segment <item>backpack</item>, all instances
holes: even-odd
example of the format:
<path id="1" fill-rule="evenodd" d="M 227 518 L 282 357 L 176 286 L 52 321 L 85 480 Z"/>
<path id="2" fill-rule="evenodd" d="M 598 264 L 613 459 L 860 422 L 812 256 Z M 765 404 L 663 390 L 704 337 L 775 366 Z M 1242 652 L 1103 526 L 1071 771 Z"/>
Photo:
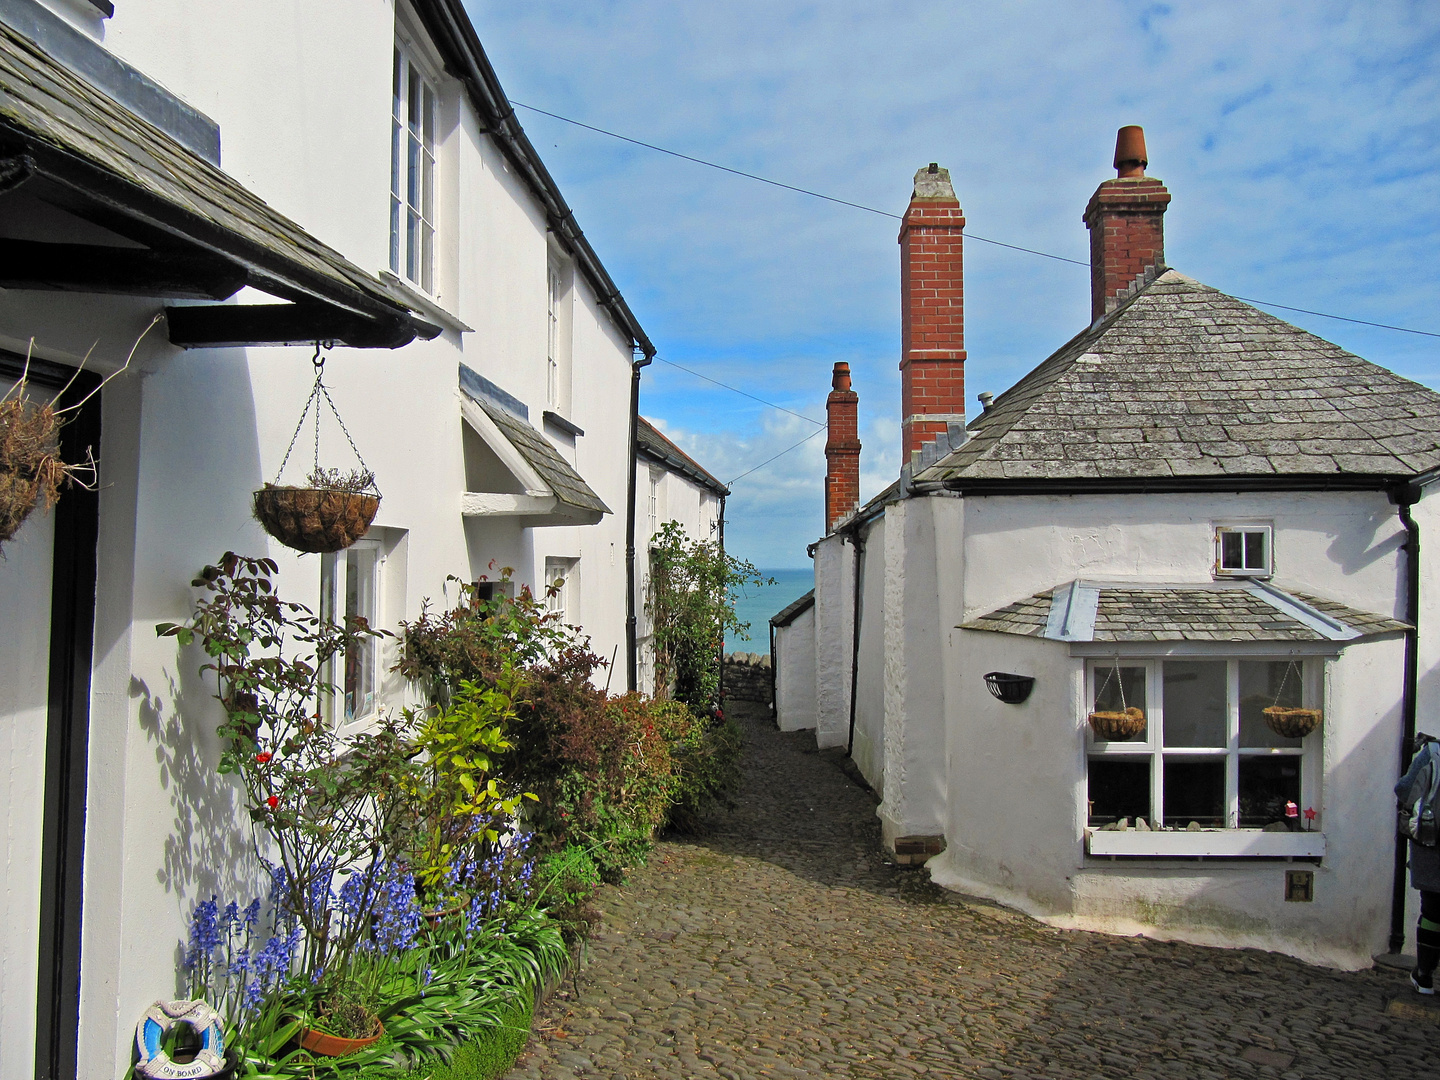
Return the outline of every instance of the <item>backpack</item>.
<path id="1" fill-rule="evenodd" d="M 1440 839 L 1440 824 L 1436 818 L 1436 802 L 1440 792 L 1440 744 L 1427 741 L 1416 754 L 1409 769 L 1395 789 L 1398 797 L 1397 832 L 1423 846 L 1435 847 Z"/>

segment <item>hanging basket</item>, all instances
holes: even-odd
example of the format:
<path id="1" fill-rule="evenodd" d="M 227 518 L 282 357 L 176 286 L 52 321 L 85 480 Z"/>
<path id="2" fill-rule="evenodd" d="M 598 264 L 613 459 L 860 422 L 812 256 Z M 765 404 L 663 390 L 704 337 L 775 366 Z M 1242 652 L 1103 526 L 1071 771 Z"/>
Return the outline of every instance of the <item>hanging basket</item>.
<path id="1" fill-rule="evenodd" d="M 12 539 L 38 504 L 43 504 L 47 511 L 54 505 L 68 471 L 59 456 L 57 434 L 59 425 L 53 408 L 49 404 L 37 405 L 23 395 L 23 381 L 20 393 L 0 400 L 0 545 Z"/>
<path id="2" fill-rule="evenodd" d="M 270 535 L 287 546 L 305 553 L 330 554 L 350 547 L 365 535 L 377 514 L 381 497 L 373 473 L 368 469 L 323 382 L 324 360 L 319 342 L 312 362 L 316 372 L 315 381 L 274 482 L 254 493 L 253 509 L 255 517 Z M 361 467 L 347 474 L 320 466 L 320 436 L 322 401 L 329 409 Z M 312 407 L 314 411 L 314 464 L 305 486 L 286 486 L 279 483 Z"/>
<path id="3" fill-rule="evenodd" d="M 986 673 L 983 677 L 989 691 L 997 699 L 1008 704 L 1019 704 L 1028 699 L 1035 683 L 1034 677 L 995 671 Z"/>
<path id="4" fill-rule="evenodd" d="M 323 488 L 303 488 L 267 484 L 254 494 L 254 515 L 269 534 L 282 543 L 298 551 L 310 553 L 332 553 L 350 547 L 367 532 L 378 511 L 380 500 L 379 494 Z"/>
<path id="5" fill-rule="evenodd" d="M 1132 706 L 1120 711 L 1098 711 L 1089 713 L 1088 719 L 1097 741 L 1126 741 L 1144 733 L 1146 726 L 1145 714 L 1141 709 Z"/>
<path id="6" fill-rule="evenodd" d="M 1267 725 L 1277 734 L 1286 738 L 1303 738 L 1318 728 L 1322 720 L 1322 711 L 1317 709 L 1293 708 L 1273 705 L 1262 709 Z"/>

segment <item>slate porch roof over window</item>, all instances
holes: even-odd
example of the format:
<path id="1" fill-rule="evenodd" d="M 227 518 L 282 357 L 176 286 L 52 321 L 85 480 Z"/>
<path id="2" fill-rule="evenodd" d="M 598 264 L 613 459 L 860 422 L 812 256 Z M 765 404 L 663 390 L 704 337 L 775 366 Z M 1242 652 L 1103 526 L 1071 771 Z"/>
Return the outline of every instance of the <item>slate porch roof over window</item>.
<path id="1" fill-rule="evenodd" d="M 485 396 L 478 395 L 465 388 L 464 393 L 482 409 L 504 437 L 535 471 L 563 505 L 577 510 L 597 514 L 610 514 L 610 509 L 570 464 L 563 459 L 551 443 L 535 428 Z"/>
<path id="2" fill-rule="evenodd" d="M 1159 477 L 1356 475 L 1410 477 L 1440 466 L 1440 395 L 1245 303 L 1168 269 L 1115 311 L 1076 337 L 1030 372 L 968 425 L 969 441 L 917 476 L 921 480 L 1099 479 Z"/>
<path id="3" fill-rule="evenodd" d="M 106 226 L 121 232 L 136 228 L 145 239 L 162 238 L 179 250 L 201 252 L 235 268 L 241 282 L 290 301 L 324 303 L 363 318 L 375 343 L 391 347 L 440 332 L 391 298 L 380 282 L 277 212 L 214 165 L 102 93 L 12 28 L 0 23 L 0 136 L 6 141 L 3 189 L 30 183 L 32 173 L 65 199 L 106 216 Z"/>
<path id="4" fill-rule="evenodd" d="M 1174 641 L 1342 641 L 1407 629 L 1407 624 L 1309 594 L 1282 590 L 1266 582 L 1174 584 L 1127 583 L 1075 581 L 1021 600 L 960 625 L 964 628 L 1075 642 Z"/>

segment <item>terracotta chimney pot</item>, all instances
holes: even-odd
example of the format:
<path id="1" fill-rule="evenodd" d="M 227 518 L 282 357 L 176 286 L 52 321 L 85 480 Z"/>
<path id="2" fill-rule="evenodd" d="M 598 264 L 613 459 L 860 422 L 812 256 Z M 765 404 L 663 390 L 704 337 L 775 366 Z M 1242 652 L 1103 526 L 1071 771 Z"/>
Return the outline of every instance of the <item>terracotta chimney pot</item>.
<path id="1" fill-rule="evenodd" d="M 1143 128 L 1137 125 L 1122 126 L 1118 131 L 1113 167 L 1117 170 L 1117 176 L 1121 178 L 1143 177 L 1148 160 Z"/>

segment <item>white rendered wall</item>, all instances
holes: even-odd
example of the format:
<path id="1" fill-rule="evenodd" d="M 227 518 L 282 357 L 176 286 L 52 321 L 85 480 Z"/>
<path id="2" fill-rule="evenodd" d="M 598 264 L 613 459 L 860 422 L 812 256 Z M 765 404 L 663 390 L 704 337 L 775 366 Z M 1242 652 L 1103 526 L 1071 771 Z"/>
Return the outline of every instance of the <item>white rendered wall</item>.
<path id="1" fill-rule="evenodd" d="M 37 990 L 43 802 L 48 704 L 51 586 L 54 516 L 36 510 L 7 544 L 0 565 L 0 709 L 0 806 L 3 810 L 3 862 L 0 866 L 0 1076 L 27 1076 L 33 1073 Z M 12 388 L 9 382 L 0 379 L 0 396 Z M 42 387 L 37 392 L 47 396 L 52 392 Z"/>
<path id="2" fill-rule="evenodd" d="M 819 542 L 814 552 L 816 647 L 815 673 L 816 685 L 816 738 L 819 749 L 845 745 L 848 737 L 850 670 L 852 655 L 854 564 L 854 548 L 847 538 L 832 534 Z"/>
<path id="3" fill-rule="evenodd" d="M 777 628 L 775 632 L 776 664 L 775 668 L 777 724 L 782 731 L 806 730 L 815 728 L 815 614 L 813 606 L 797 616 L 788 626 Z"/>
<path id="4" fill-rule="evenodd" d="M 1321 733 L 1320 823 L 1328 843 L 1310 904 L 1283 901 L 1284 864 L 1249 860 L 1166 861 L 1087 859 L 1083 853 L 1085 778 L 1083 663 L 1065 644 L 1006 634 L 952 630 L 945 652 L 946 734 L 949 761 L 947 851 L 928 865 L 940 883 L 997 897 L 1064 925 L 1166 936 L 1212 944 L 1253 945 L 1343 967 L 1366 966 L 1387 939 L 1403 642 L 1399 634 L 1347 646 L 1340 658 L 1326 663 L 1326 717 Z M 1381 494 L 1325 494 L 965 499 L 964 505 L 963 610 L 967 619 L 1075 578 L 1209 582 L 1213 522 L 1250 519 L 1274 522 L 1275 583 L 1388 615 L 1401 615 L 1402 561 L 1394 509 Z M 981 675 L 994 669 L 1036 675 L 1034 693 L 1022 706 L 1006 706 L 987 694 Z M 1416 516 L 1434 512 L 1422 502 Z"/>

